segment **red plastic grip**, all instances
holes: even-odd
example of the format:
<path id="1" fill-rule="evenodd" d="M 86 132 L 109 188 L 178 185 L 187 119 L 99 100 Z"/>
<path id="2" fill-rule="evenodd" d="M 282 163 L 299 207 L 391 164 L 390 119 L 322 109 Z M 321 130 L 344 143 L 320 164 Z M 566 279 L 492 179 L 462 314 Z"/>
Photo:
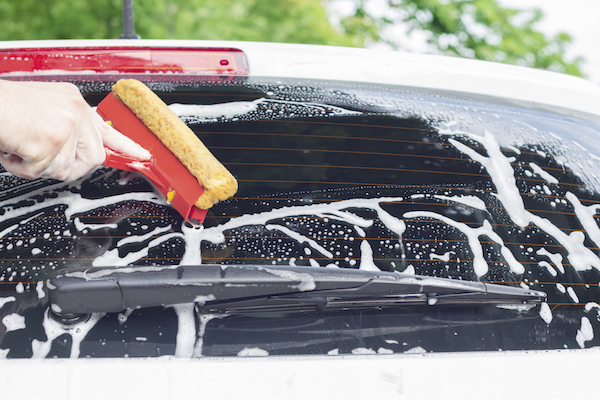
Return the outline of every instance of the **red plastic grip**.
<path id="1" fill-rule="evenodd" d="M 106 121 L 110 121 L 114 128 L 145 148 L 153 155 L 149 161 L 138 161 L 106 148 L 107 157 L 103 165 L 123 170 L 140 172 L 145 175 L 163 195 L 166 199 L 169 192 L 174 191 L 174 195 L 171 204 L 187 221 L 195 225 L 200 224 L 204 221 L 207 211 L 199 208 L 194 205 L 197 200 L 205 190 L 198 181 L 170 150 L 139 120 L 135 114 L 111 92 L 97 107 L 98 114 Z"/>

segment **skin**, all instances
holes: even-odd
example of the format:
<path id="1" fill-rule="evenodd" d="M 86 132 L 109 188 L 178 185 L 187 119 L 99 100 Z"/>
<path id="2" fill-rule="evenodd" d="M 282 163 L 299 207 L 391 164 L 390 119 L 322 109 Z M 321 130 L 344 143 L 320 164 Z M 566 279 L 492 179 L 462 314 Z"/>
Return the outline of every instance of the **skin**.
<path id="1" fill-rule="evenodd" d="M 87 103 L 76 86 L 69 83 L 37 82 L 23 82 L 0 80 L 0 164 L 9 172 L 17 176 L 30 179 L 45 178 L 72 181 L 84 176 L 104 162 L 106 156 L 104 146 L 141 161 L 151 158 L 149 152 L 105 123 L 102 119 Z"/>

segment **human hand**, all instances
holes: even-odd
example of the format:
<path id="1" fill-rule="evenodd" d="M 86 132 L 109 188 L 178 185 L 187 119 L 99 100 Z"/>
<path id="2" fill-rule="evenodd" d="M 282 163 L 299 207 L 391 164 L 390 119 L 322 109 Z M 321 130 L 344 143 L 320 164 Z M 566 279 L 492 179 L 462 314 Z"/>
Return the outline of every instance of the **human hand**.
<path id="1" fill-rule="evenodd" d="M 106 156 L 104 146 L 142 161 L 152 157 L 149 152 L 105 123 L 102 119 L 87 103 L 76 86 L 69 83 L 23 82 L 0 80 L 0 163 L 8 172 L 21 177 L 32 179 L 41 177 L 70 181 L 80 178 L 104 162 Z"/>

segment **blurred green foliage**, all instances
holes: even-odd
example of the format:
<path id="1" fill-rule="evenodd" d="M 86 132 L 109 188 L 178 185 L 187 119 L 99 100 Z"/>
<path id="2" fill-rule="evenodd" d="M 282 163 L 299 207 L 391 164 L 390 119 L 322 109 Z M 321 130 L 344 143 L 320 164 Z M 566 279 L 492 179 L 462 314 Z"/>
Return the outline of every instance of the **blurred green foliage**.
<path id="1" fill-rule="evenodd" d="M 551 70 L 581 76 L 580 65 L 583 59 L 566 60 L 566 52 L 573 39 L 565 33 L 560 33 L 550 38 L 535 29 L 535 25 L 543 18 L 543 14 L 539 9 L 523 10 L 510 9 L 502 7 L 497 0 L 387 0 L 390 9 L 400 11 L 402 22 L 409 24 L 412 30 L 423 30 L 429 32 L 429 41 L 442 53 L 491 61 L 501 62 Z M 365 9 L 367 0 L 356 0 L 356 10 Z M 400 21 L 388 19 L 386 24 L 394 24 Z M 387 42 L 394 47 L 393 41 Z"/>
<path id="2" fill-rule="evenodd" d="M 429 33 L 428 39 L 441 53 L 548 69 L 581 76 L 580 66 L 582 59 L 566 60 L 565 53 L 572 39 L 564 33 L 550 38 L 535 30 L 535 24 L 543 17 L 540 11 L 524 12 L 501 7 L 496 0 L 386 0 L 390 15 L 376 16 L 369 8 L 369 0 L 134 0 L 136 33 L 145 39 L 186 39 L 262 41 L 335 45 L 363 47 L 383 42 L 400 49 L 399 41 L 385 35 L 395 24 L 408 24 L 409 30 L 421 30 Z M 0 40 L 47 39 L 95 39 L 118 38 L 122 32 L 122 0 L 0 0 Z M 337 23 L 332 23 L 327 11 L 343 3 L 352 10 Z"/>
<path id="3" fill-rule="evenodd" d="M 145 39 L 186 39 L 262 41 L 325 44 L 348 46 L 362 46 L 363 42 L 354 36 L 334 29 L 320 0 L 234 0 L 134 0 L 136 33 Z M 97 39 L 118 38 L 122 32 L 122 0 L 0 0 L 0 40 L 43 39 Z"/>

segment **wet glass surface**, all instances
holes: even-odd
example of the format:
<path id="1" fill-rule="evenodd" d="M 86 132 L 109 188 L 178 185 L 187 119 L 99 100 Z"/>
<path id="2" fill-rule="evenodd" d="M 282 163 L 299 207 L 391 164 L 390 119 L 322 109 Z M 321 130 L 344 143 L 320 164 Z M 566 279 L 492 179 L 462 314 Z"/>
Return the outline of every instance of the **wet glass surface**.
<path id="1" fill-rule="evenodd" d="M 598 345 L 600 243 L 597 211 L 600 207 L 597 166 L 600 161 L 599 121 L 449 94 L 417 92 L 407 88 L 328 82 L 286 81 L 254 78 L 216 79 L 169 78 L 148 83 L 190 127 L 240 182 L 236 196 L 211 208 L 203 229 L 191 229 L 140 174 L 102 168 L 72 184 L 45 180 L 30 181 L 0 174 L 0 349 L 8 357 L 219 355 L 304 354 L 577 348 Z M 494 307 L 421 307 L 321 314 L 209 317 L 196 315 L 193 305 L 96 316 L 78 326 L 64 326 L 46 317 L 47 289 L 43 283 L 55 270 L 80 266 L 173 265 L 182 264 L 250 264 L 375 269 L 527 287 L 548 293 L 548 303 L 528 310 L 505 310 Z M 110 90 L 110 80 L 78 82 L 90 104 L 97 104 Z"/>

